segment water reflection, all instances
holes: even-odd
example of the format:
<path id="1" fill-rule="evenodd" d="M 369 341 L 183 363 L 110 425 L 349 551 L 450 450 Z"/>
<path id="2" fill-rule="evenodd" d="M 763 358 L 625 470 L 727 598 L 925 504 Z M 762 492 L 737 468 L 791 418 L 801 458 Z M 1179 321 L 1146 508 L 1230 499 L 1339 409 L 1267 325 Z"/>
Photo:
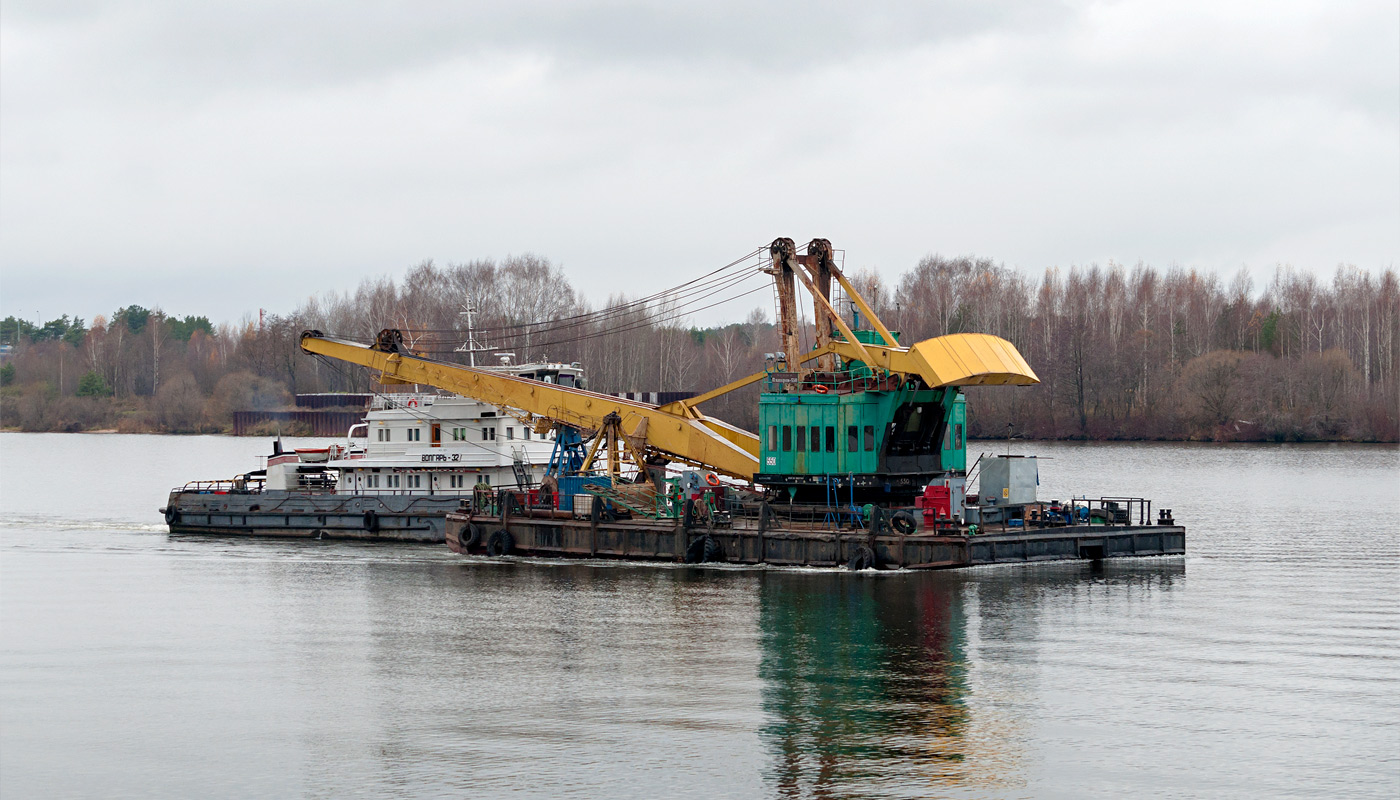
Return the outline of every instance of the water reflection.
<path id="1" fill-rule="evenodd" d="M 1017 682 L 1033 682 L 1039 616 L 1104 592 L 1122 599 L 1168 589 L 1185 574 L 1182 560 L 1175 559 L 1104 568 L 1080 564 L 960 573 L 916 574 L 879 579 L 841 575 L 768 574 L 760 586 L 760 609 L 762 698 L 767 720 L 760 733 L 769 755 L 768 779 L 778 795 L 787 797 L 904 796 L 956 788 L 973 795 L 1027 785 L 1021 755 L 1029 737 L 1016 710 Z M 986 673 L 979 682 L 970 672 L 970 662 Z"/>

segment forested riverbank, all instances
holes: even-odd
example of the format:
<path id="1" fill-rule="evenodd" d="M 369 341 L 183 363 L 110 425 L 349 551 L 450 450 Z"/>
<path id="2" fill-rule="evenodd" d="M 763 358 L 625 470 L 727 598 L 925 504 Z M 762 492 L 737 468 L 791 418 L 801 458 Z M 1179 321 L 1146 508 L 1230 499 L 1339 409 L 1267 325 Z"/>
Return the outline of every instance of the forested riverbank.
<path id="1" fill-rule="evenodd" d="M 1397 441 L 1400 373 L 1400 285 L 1392 268 L 1377 274 L 1341 266 L 1330 280 L 1282 267 L 1260 285 L 1243 269 L 1229 280 L 1187 269 L 1116 265 L 1051 269 L 1034 276 L 985 259 L 929 257 L 891 283 L 859 270 L 852 277 L 880 316 L 909 342 L 960 331 L 1004 336 L 1019 348 L 1043 381 L 1036 387 L 969 389 L 971 435 L 986 438 L 1227 440 L 1250 441 Z M 228 432 L 234 411 L 284 409 L 298 392 L 362 392 L 373 388 L 365 371 L 326 363 L 303 354 L 297 344 L 301 330 L 316 329 L 366 341 L 387 326 L 405 330 L 411 345 L 441 359 L 464 360 L 454 349 L 466 340 L 465 303 L 475 306 L 475 333 L 486 349 L 509 349 L 519 361 L 542 358 L 583 363 L 595 391 L 705 390 L 758 370 L 778 346 L 770 309 L 755 308 L 744 321 L 698 328 L 688 323 L 707 295 L 700 290 L 589 301 L 549 260 L 530 255 L 441 266 L 425 261 L 400 277 L 364 282 L 353 291 L 312 298 L 290 313 L 221 324 L 132 305 L 90 322 L 68 315 L 41 325 L 10 318 L 0 322 L 0 342 L 11 346 L 0 368 L 0 426 L 30 431 Z M 755 388 L 707 404 L 706 411 L 748 429 L 756 425 Z"/>

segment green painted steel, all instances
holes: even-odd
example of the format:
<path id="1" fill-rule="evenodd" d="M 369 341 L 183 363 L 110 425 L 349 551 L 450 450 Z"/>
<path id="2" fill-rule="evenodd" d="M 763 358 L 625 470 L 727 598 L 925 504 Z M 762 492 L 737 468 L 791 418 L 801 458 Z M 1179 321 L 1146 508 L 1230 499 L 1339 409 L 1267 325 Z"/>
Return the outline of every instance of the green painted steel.
<path id="1" fill-rule="evenodd" d="M 854 380 L 872 377 L 875 373 L 873 369 L 860 360 L 851 360 L 845 365 Z M 883 345 L 885 342 L 878 332 L 873 330 L 853 330 L 857 341 L 863 344 Z M 832 331 L 832 337 L 837 340 L 845 341 L 844 335 L 838 331 Z M 900 342 L 900 331 L 890 331 L 897 343 Z"/>
<path id="2" fill-rule="evenodd" d="M 857 361 L 845 361 L 834 373 L 814 372 L 799 389 L 797 373 L 773 370 L 760 397 L 760 458 L 756 480 L 772 488 L 784 487 L 816 503 L 829 491 L 844 486 L 854 500 L 908 503 L 937 475 L 966 471 L 966 408 L 964 396 L 957 387 L 929 389 L 917 379 L 890 375 Z M 883 341 L 875 331 L 856 330 L 855 337 L 863 343 L 879 344 Z"/>
<path id="3" fill-rule="evenodd" d="M 786 392 L 765 392 L 760 395 L 760 475 L 929 474 L 966 470 L 966 401 L 958 389 L 915 390 L 901 388 L 887 391 L 869 390 L 850 393 Z"/>

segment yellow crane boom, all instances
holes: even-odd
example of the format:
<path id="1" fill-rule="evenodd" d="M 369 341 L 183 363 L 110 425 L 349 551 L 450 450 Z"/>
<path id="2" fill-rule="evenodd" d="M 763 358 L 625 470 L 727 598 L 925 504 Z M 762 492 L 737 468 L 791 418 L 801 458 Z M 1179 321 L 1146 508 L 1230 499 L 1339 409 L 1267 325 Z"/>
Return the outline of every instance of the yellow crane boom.
<path id="1" fill-rule="evenodd" d="M 490 404 L 527 413 L 548 422 L 569 425 L 585 431 L 599 432 L 616 425 L 630 442 L 639 442 L 673 459 L 702 467 L 749 482 L 758 470 L 759 443 L 757 436 L 689 409 L 680 413 L 637 401 L 420 357 L 403 348 L 395 331 L 383 331 L 372 346 L 325 336 L 318 331 L 305 331 L 300 344 L 305 352 L 368 367 L 379 372 L 384 382 L 430 385 Z"/>
<path id="2" fill-rule="evenodd" d="M 608 468 L 615 471 L 624 445 L 640 469 L 651 452 L 749 482 L 759 471 L 760 442 L 756 435 L 702 414 L 697 405 L 762 379 L 770 373 L 760 372 L 692 398 L 659 406 L 511 375 L 424 358 L 404 346 L 400 331 L 384 330 L 372 345 L 341 340 L 313 331 L 303 332 L 300 345 L 305 352 L 357 364 L 378 371 L 382 382 L 429 385 L 530 416 L 546 424 L 566 425 L 599 435 L 586 460 L 590 465 L 605 438 L 608 442 Z M 902 347 L 834 262 L 828 240 L 816 238 L 801 255 L 791 239 L 780 238 L 771 245 L 772 266 L 764 269 L 774 276 L 780 298 L 780 335 L 792 364 L 813 362 L 830 371 L 835 355 L 848 362 L 859 361 L 876 371 L 916 378 L 929 388 L 974 385 L 1029 385 L 1040 381 L 1010 341 L 987 334 L 952 334 Z M 871 323 L 885 344 L 862 343 L 829 300 L 833 278 Z M 796 284 L 799 280 L 813 297 L 818 323 L 817 348 L 798 355 Z"/>

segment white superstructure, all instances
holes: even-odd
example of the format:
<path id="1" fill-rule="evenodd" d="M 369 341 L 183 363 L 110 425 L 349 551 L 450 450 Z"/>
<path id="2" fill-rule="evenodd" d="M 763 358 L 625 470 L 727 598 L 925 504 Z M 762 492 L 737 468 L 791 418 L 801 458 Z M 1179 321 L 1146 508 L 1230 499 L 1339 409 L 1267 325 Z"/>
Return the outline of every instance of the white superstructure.
<path id="1" fill-rule="evenodd" d="M 349 495 L 470 495 L 479 482 L 495 487 L 540 483 L 554 447 L 553 433 L 539 434 L 520 419 L 497 407 L 455 395 L 432 392 L 376 394 L 364 422 L 351 428 L 347 442 L 322 449 L 303 449 L 267 458 L 266 490 L 323 491 Z M 569 386 L 583 386 L 584 381 L 579 364 L 538 363 L 492 368 L 521 377 Z"/>

